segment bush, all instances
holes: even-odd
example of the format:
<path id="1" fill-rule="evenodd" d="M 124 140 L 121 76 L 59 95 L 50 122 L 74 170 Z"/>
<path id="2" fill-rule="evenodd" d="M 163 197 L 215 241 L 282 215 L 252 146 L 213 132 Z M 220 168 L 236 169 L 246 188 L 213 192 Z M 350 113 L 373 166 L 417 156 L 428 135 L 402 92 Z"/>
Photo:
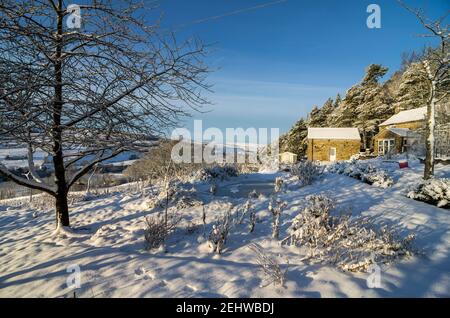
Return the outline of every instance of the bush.
<path id="1" fill-rule="evenodd" d="M 310 161 L 304 161 L 292 166 L 291 169 L 291 173 L 292 175 L 297 177 L 302 185 L 303 186 L 310 185 L 314 180 L 321 172 L 317 164 L 314 163 Z"/>
<path id="2" fill-rule="evenodd" d="M 171 179 L 175 178 L 180 179 L 188 178 L 191 174 L 199 169 L 203 165 L 199 163 L 177 163 L 171 162 L 171 154 L 173 146 L 179 141 L 167 140 L 163 140 L 156 146 L 151 149 L 143 158 L 138 160 L 126 169 L 124 171 L 124 175 L 131 181 L 135 181 L 143 179 L 150 179 L 156 182 L 163 180 L 167 178 Z M 170 170 L 169 167 L 169 162 L 170 164 Z"/>
<path id="3" fill-rule="evenodd" d="M 272 238 L 277 239 L 279 238 L 280 222 L 280 218 L 282 213 L 284 209 L 287 205 L 287 202 L 282 201 L 278 199 L 274 201 L 272 197 L 269 203 L 268 209 L 271 213 L 273 218 L 272 223 Z"/>
<path id="4" fill-rule="evenodd" d="M 233 165 L 217 165 L 210 167 L 204 167 L 196 172 L 194 176 L 194 180 L 204 181 L 221 180 L 225 180 L 231 177 L 236 177 L 239 175 L 239 171 L 237 167 Z"/>
<path id="5" fill-rule="evenodd" d="M 159 215 L 155 216 L 150 216 L 145 219 L 146 223 L 146 227 L 144 233 L 146 244 L 146 250 L 154 249 L 158 248 L 163 245 L 167 237 L 176 227 L 180 220 L 180 217 L 175 215 L 171 215 L 168 217 L 167 224 L 165 222 L 164 215 Z"/>
<path id="6" fill-rule="evenodd" d="M 229 211 L 214 224 L 212 230 L 209 235 L 208 239 L 208 243 L 212 251 L 221 254 L 222 251 L 227 241 L 228 236 L 232 223 L 231 216 L 231 212 Z"/>
<path id="7" fill-rule="evenodd" d="M 307 259 L 314 259 L 320 262 L 330 262 L 345 270 L 352 271 L 367 271 L 370 266 L 376 262 L 387 263 L 400 257 L 413 254 L 411 243 L 415 237 L 411 234 L 402 240 L 391 230 L 385 227 L 378 231 L 373 228 L 369 219 L 360 218 L 353 221 L 348 213 L 339 213 L 336 217 L 330 213 L 335 210 L 335 201 L 324 195 L 314 195 L 306 198 L 306 203 L 304 208 L 293 220 L 290 230 L 290 234 L 282 243 L 288 242 L 295 246 L 305 246 L 310 250 Z"/>
<path id="8" fill-rule="evenodd" d="M 288 268 L 283 271 L 280 265 L 277 260 L 273 258 L 266 254 L 262 247 L 256 243 L 253 243 L 248 246 L 255 254 L 257 263 L 262 269 L 266 279 L 266 283 L 260 287 L 265 287 L 273 283 L 275 285 L 284 286 L 285 281 Z"/>
<path id="9" fill-rule="evenodd" d="M 196 206 L 202 205 L 202 201 L 198 199 L 196 188 L 188 187 L 184 184 L 179 182 L 171 182 L 167 187 L 163 187 L 157 196 L 150 199 L 147 206 L 151 209 L 158 208 L 166 208 L 166 205 L 175 206 L 180 209 Z"/>
<path id="10" fill-rule="evenodd" d="M 352 161 L 348 162 L 339 162 L 331 165 L 326 168 L 326 171 L 330 173 L 342 174 L 362 181 L 368 184 L 383 188 L 387 188 L 393 186 L 393 180 L 386 171 L 377 168 L 370 164 L 358 162 L 359 161 Z"/>
<path id="11" fill-rule="evenodd" d="M 450 208 L 450 179 L 442 178 L 444 179 L 431 179 L 421 182 L 408 192 L 407 197 L 420 201 L 435 205 L 442 208 Z"/>

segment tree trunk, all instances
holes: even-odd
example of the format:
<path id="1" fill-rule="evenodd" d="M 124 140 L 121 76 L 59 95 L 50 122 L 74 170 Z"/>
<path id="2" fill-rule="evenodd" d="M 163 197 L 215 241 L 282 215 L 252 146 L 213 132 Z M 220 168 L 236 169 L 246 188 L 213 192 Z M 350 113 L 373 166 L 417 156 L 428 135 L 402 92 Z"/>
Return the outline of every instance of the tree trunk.
<path id="1" fill-rule="evenodd" d="M 367 134 L 365 128 L 364 128 L 362 133 L 363 137 L 363 142 L 364 152 L 367 148 Z"/>
<path id="2" fill-rule="evenodd" d="M 58 192 L 55 198 L 56 214 L 56 222 L 57 226 L 59 225 L 69 227 L 70 225 L 69 216 L 68 203 L 67 196 L 67 192 Z"/>
<path id="3" fill-rule="evenodd" d="M 429 62 L 425 60 L 424 65 L 426 70 L 430 81 L 430 94 L 429 99 L 427 105 L 427 114 L 426 137 L 426 153 L 424 173 L 424 179 L 427 180 L 431 178 L 434 174 L 435 141 L 434 133 L 435 129 L 435 122 L 436 86 L 436 82 L 432 75 Z"/>
<path id="4" fill-rule="evenodd" d="M 63 25 L 63 17 L 61 13 L 62 4 L 62 0 L 58 0 L 58 7 L 57 28 L 56 47 L 54 69 L 55 82 L 54 91 L 55 92 L 53 106 L 53 127 L 52 132 L 54 140 L 53 149 L 53 162 L 55 173 L 55 182 L 57 189 L 55 199 L 56 219 L 57 225 L 66 226 L 70 226 L 69 217 L 67 197 L 68 191 L 68 187 L 66 183 L 64 161 L 62 147 L 62 137 L 61 116 L 63 105 L 62 67 L 61 57 L 63 45 L 62 41 Z"/>

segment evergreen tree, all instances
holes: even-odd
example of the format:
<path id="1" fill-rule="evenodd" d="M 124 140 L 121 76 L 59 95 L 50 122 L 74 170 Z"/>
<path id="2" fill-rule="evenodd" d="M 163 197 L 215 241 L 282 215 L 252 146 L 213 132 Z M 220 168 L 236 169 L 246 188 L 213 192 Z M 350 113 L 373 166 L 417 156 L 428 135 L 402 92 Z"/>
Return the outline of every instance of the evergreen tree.
<path id="1" fill-rule="evenodd" d="M 426 73 L 421 63 L 414 63 L 409 65 L 406 70 L 401 77 L 400 84 L 397 91 L 395 95 L 395 100 L 394 107 L 397 112 L 404 110 L 412 109 L 426 106 L 429 95 L 429 87 L 427 80 Z"/>
<path id="2" fill-rule="evenodd" d="M 288 151 L 296 154 L 300 156 L 304 156 L 306 152 L 307 140 L 306 142 L 307 134 L 307 123 L 302 117 L 291 129 L 288 133 L 280 137 L 280 150 L 283 152 Z"/>

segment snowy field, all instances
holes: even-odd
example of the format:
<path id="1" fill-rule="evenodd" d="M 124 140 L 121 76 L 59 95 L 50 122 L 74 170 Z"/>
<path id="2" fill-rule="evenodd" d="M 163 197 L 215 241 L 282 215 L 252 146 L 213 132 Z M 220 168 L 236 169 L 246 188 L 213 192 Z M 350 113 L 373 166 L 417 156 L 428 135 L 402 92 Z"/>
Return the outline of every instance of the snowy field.
<path id="1" fill-rule="evenodd" d="M 152 191 L 115 192 L 85 201 L 74 202 L 71 206 L 71 223 L 77 234 L 56 238 L 51 235 L 54 230 L 54 214 L 50 206 L 45 212 L 17 206 L 17 200 L 0 202 L 0 297 L 74 297 L 66 284 L 68 266 L 79 265 L 81 270 L 81 286 L 76 292 L 76 297 L 450 297 L 450 211 L 406 198 L 405 194 L 408 188 L 419 181 L 423 166 L 416 164 L 411 168 L 399 170 L 395 164 L 385 164 L 395 184 L 388 189 L 372 186 L 344 175 L 324 174 L 311 185 L 303 187 L 288 186 L 278 197 L 288 203 L 281 217 L 280 239 L 284 238 L 306 195 L 324 193 L 335 199 L 340 207 L 350 207 L 354 216 L 371 216 L 379 225 L 386 224 L 394 227 L 402 237 L 414 232 L 417 254 L 392 264 L 381 264 L 381 288 L 368 288 L 366 281 L 369 274 L 346 272 L 331 265 L 302 261 L 304 256 L 298 247 L 282 245 L 271 237 L 272 215 L 268 212 L 269 194 L 276 177 L 287 176 L 283 173 L 259 173 L 244 175 L 218 183 L 217 195 L 213 197 L 208 191 L 209 185 L 204 183 L 192 185 L 196 198 L 204 203 L 206 214 L 206 230 L 202 223 L 202 205 L 180 208 L 170 207 L 183 217 L 183 221 L 166 242 L 166 250 L 146 251 L 144 238 L 145 216 L 152 213 L 149 206 Z M 248 221 L 232 226 L 224 252 L 220 255 L 211 253 L 205 238 L 215 220 L 228 210 L 239 211 L 247 200 L 247 195 L 254 187 L 264 195 L 252 200 L 257 214 L 254 233 L 249 233 Z M 264 276 L 249 245 L 255 241 L 287 270 L 285 287 L 270 285 L 262 288 Z M 450 177 L 450 166 L 437 165 L 435 173 L 440 177 Z"/>

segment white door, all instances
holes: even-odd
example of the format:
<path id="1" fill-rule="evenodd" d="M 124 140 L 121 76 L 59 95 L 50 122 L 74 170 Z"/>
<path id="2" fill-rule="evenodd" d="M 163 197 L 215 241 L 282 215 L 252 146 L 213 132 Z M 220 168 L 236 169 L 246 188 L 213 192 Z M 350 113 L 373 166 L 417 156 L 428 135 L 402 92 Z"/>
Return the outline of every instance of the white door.
<path id="1" fill-rule="evenodd" d="M 336 148 L 330 148 L 330 161 L 332 162 L 336 161 Z"/>

